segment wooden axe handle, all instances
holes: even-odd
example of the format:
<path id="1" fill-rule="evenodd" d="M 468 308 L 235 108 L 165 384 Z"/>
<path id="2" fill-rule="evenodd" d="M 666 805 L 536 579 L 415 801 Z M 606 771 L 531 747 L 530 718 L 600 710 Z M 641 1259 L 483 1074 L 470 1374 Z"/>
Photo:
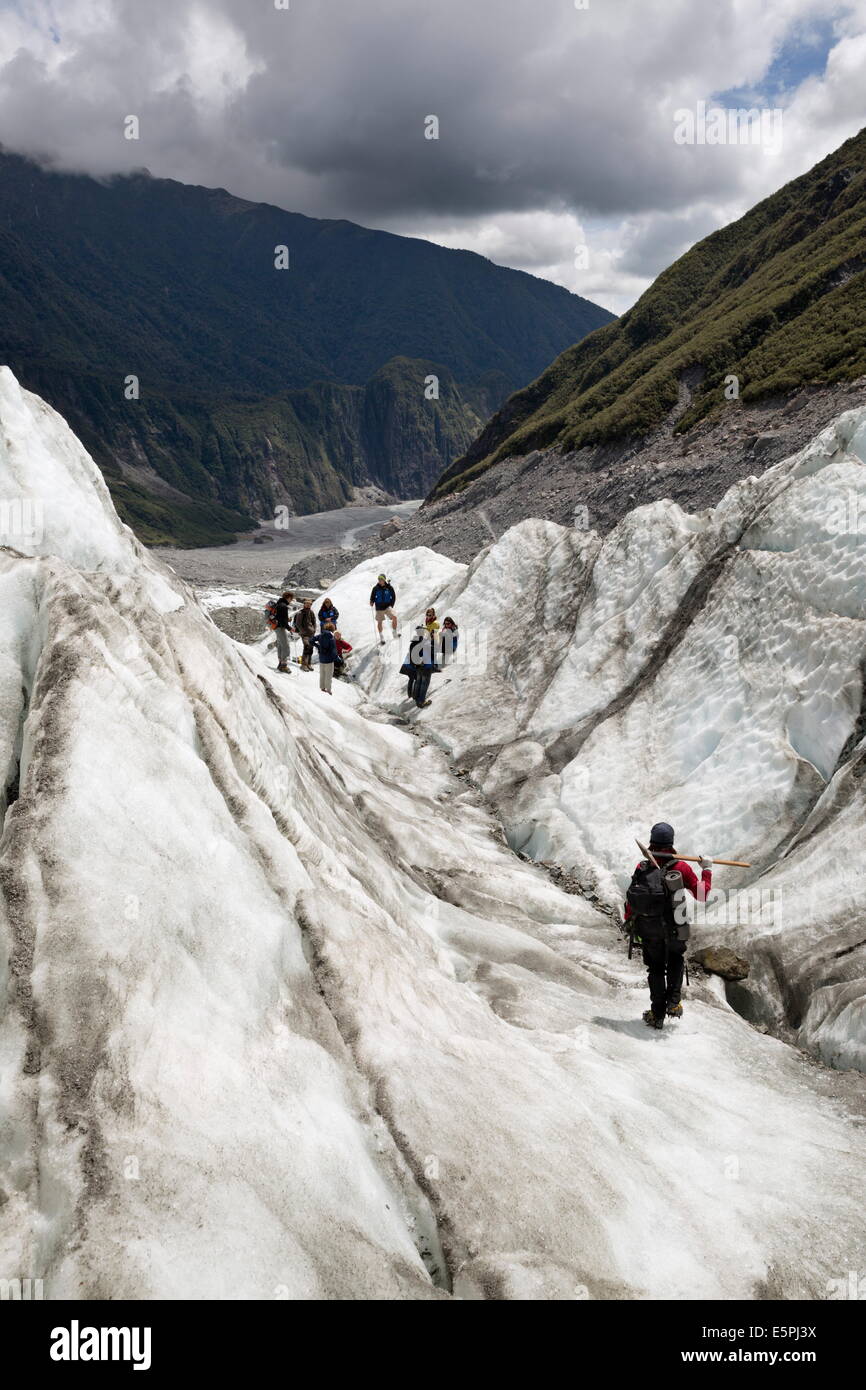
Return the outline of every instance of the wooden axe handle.
<path id="1" fill-rule="evenodd" d="M 714 857 L 713 860 L 714 865 L 733 867 L 751 868 L 752 864 L 742 861 L 733 861 Z M 699 863 L 699 857 L 677 853 L 677 857 L 687 862 Z"/>
<path id="2" fill-rule="evenodd" d="M 720 866 L 751 868 L 752 864 L 741 861 L 731 861 L 726 859 L 714 858 L 713 863 Z M 658 868 L 659 866 L 657 861 L 650 850 L 646 847 L 642 845 L 640 841 L 636 841 L 643 855 L 648 858 Z M 676 858 L 687 862 L 700 863 L 700 857 L 683 854 L 676 851 Z"/>

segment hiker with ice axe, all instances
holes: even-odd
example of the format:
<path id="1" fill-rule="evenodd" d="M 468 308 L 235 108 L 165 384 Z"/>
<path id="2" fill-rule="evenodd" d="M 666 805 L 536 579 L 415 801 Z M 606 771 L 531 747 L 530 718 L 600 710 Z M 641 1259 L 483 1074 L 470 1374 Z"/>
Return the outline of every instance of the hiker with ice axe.
<path id="1" fill-rule="evenodd" d="M 648 849 L 637 842 L 644 857 L 635 868 L 627 894 L 625 917 L 630 956 L 633 944 L 640 944 L 647 971 L 652 1006 L 642 1016 L 650 1028 L 663 1029 L 665 1017 L 682 1018 L 681 992 L 689 927 L 685 912 L 685 891 L 690 892 L 699 902 L 705 902 L 711 888 L 713 860 L 706 856 L 680 856 L 674 848 L 674 830 L 669 824 L 661 822 L 652 827 Z M 701 871 L 700 882 L 690 867 L 688 860 L 699 863 Z M 738 867 L 750 867 L 737 861 L 715 861 Z"/>

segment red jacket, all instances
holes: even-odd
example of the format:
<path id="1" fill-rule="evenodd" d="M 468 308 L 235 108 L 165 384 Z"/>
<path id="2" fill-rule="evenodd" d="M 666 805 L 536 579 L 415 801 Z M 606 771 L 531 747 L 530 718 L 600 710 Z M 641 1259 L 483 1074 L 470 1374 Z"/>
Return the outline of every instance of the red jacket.
<path id="1" fill-rule="evenodd" d="M 700 882 L 688 862 L 680 860 L 675 860 L 662 866 L 681 872 L 684 887 L 700 902 L 705 902 L 711 887 L 712 873 L 709 868 L 703 869 Z M 630 906 L 626 901 L 623 919 L 628 920 L 631 914 Z M 641 860 L 635 869 L 648 861 Z"/>

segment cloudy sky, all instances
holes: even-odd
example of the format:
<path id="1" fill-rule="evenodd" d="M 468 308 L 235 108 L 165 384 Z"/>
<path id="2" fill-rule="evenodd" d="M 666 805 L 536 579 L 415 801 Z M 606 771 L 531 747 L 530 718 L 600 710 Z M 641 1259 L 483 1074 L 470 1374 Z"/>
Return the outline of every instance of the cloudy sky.
<path id="1" fill-rule="evenodd" d="M 627 307 L 658 272 L 692 243 L 810 166 L 866 123 L 866 0 L 394 0 L 0 0 L 0 144 L 67 168 L 101 174 L 145 166 L 154 174 L 212 186 L 312 215 L 338 217 L 479 251 L 495 260 L 554 280 L 618 312 Z M 674 138 L 678 113 L 701 101 L 725 108 L 755 106 L 782 111 L 781 138 L 754 144 L 679 144 Z M 138 116 L 140 139 L 124 139 L 124 118 Z M 428 116 L 439 118 L 439 140 L 424 138 Z"/>

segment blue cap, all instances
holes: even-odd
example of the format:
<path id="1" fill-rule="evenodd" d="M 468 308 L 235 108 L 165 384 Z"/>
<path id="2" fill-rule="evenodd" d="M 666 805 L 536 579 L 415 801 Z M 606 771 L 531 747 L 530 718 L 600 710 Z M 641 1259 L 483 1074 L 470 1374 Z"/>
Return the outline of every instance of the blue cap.
<path id="1" fill-rule="evenodd" d="M 674 831 L 671 825 L 661 821 L 653 826 L 650 833 L 650 847 L 673 847 L 674 843 Z"/>

